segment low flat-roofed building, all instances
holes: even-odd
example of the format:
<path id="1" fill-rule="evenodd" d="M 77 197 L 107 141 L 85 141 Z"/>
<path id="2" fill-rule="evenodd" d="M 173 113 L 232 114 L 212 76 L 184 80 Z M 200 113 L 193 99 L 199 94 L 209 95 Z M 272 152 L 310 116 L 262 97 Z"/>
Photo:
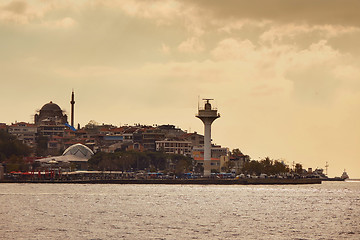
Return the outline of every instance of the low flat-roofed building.
<path id="1" fill-rule="evenodd" d="M 218 145 L 213 145 L 211 148 L 211 158 L 219 158 L 222 156 L 228 156 L 229 152 L 229 149 L 226 147 L 222 147 Z M 192 149 L 192 157 L 195 158 L 203 158 L 204 156 L 204 146 L 194 146 Z"/>
<path id="2" fill-rule="evenodd" d="M 185 141 L 167 140 L 163 140 L 159 141 L 155 141 L 156 145 L 156 151 L 164 151 L 165 153 L 176 154 L 180 154 L 189 156 L 191 153 L 192 146 L 190 141 Z"/>
<path id="3" fill-rule="evenodd" d="M 214 171 L 220 172 L 221 169 L 220 158 L 211 158 L 211 164 L 210 162 L 211 170 L 216 170 Z M 196 157 L 192 158 L 194 159 L 194 164 L 195 166 L 199 165 L 203 166 L 204 164 L 204 157 Z"/>

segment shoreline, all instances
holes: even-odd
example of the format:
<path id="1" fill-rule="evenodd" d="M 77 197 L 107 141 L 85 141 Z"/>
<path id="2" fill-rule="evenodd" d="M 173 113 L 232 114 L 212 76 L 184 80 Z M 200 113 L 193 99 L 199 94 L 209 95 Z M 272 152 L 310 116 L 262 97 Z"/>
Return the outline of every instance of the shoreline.
<path id="1" fill-rule="evenodd" d="M 57 184 L 158 184 L 193 185 L 286 185 L 309 184 L 321 184 L 323 179 L 257 179 L 253 179 L 248 179 L 149 179 L 145 180 L 127 179 L 109 179 L 87 180 L 4 180 L 0 181 L 0 183 L 34 183 Z"/>

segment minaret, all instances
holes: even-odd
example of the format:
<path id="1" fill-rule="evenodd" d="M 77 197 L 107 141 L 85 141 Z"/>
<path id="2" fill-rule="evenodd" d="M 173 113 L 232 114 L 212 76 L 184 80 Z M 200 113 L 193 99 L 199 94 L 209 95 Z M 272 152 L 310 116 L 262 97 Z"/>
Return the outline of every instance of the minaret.
<path id="1" fill-rule="evenodd" d="M 74 92 L 72 89 L 71 102 L 70 100 L 71 106 L 71 126 L 74 126 L 74 103 L 75 105 L 74 96 Z"/>
<path id="2" fill-rule="evenodd" d="M 214 99 L 204 99 L 202 100 L 206 101 L 204 109 L 198 109 L 198 113 L 197 117 L 203 121 L 204 125 L 204 177 L 210 177 L 211 173 L 211 125 L 213 121 L 220 117 L 220 114 L 218 114 L 216 109 L 212 109 L 211 105 L 209 101 Z"/>

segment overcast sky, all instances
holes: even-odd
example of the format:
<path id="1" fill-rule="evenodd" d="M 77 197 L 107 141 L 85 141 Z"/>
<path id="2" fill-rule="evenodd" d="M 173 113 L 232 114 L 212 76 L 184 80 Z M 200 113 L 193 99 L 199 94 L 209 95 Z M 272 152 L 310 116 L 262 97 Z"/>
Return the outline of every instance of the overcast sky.
<path id="1" fill-rule="evenodd" d="M 323 168 L 329 163 L 329 176 L 340 176 L 345 168 L 352 178 L 360 178 L 360 0 L 251 0 L 145 1 L 128 0 L 116 1 L 97 0 L 70 1 L 58 0 L 16 1 L 0 0 L 0 74 L 1 78 L 0 111 L 0 121 L 8 124 L 18 121 L 33 122 L 33 116 L 46 102 L 53 101 L 69 113 L 71 90 L 75 89 L 75 122 L 83 126 L 91 120 L 118 125 L 139 123 L 144 124 L 173 124 L 186 130 L 203 133 L 203 124 L 195 117 L 199 98 L 212 98 L 222 116 L 213 123 L 212 142 L 231 148 L 237 148 L 254 159 L 267 156 L 274 159 L 281 159 L 291 165 L 293 161 L 302 163 L 304 167 Z"/>

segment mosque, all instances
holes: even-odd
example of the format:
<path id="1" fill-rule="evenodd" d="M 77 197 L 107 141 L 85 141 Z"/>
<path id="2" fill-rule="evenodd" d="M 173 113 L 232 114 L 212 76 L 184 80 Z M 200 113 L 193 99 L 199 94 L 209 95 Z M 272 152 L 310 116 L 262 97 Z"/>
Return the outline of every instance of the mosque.
<path id="1" fill-rule="evenodd" d="M 34 122 L 38 129 L 38 134 L 44 136 L 50 137 L 57 136 L 64 137 L 65 125 L 69 126 L 68 125 L 68 116 L 64 112 L 57 104 L 51 101 L 42 106 L 38 113 L 34 115 Z M 71 106 L 71 126 L 74 126 L 74 103 L 75 105 L 74 96 L 74 91 L 72 91 L 71 102 L 70 100 Z"/>
<path id="2" fill-rule="evenodd" d="M 71 102 L 71 125 L 68 124 L 68 117 L 59 106 L 51 101 L 43 106 L 39 111 L 39 113 L 34 115 L 34 120 L 35 124 L 38 128 L 38 133 L 43 136 L 47 136 L 51 138 L 55 136 L 60 137 L 64 137 L 65 127 L 68 126 L 72 127 L 74 123 L 74 91 L 72 91 Z M 71 164 L 75 164 L 77 169 L 87 170 L 87 161 L 94 155 L 93 151 L 83 144 L 78 143 L 69 147 L 65 150 L 61 156 L 49 157 L 36 160 L 38 162 L 43 166 L 62 167 L 63 169 L 69 168 Z M 52 141 L 49 141 L 48 150 L 51 150 L 52 146 Z M 54 149 L 58 151 L 58 148 Z"/>

